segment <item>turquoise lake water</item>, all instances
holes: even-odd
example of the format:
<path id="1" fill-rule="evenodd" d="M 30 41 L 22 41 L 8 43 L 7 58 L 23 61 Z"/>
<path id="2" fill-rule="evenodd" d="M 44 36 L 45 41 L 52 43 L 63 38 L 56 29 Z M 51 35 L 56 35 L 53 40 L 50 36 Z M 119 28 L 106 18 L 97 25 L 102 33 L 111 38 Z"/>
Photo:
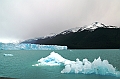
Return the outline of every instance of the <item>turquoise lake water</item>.
<path id="1" fill-rule="evenodd" d="M 22 79 L 120 79 L 120 77 L 108 76 L 98 75 L 92 74 L 86 75 L 88 74 L 64 74 L 60 73 L 64 66 L 32 66 L 32 65 L 37 63 L 37 59 L 38 61 L 40 58 L 48 56 L 52 51 L 52 50 L 19 50 L 12 50 L 8 51 L 4 50 L 1 50 L 0 53 L 0 76 L 3 77 L 8 77 Z M 120 50 L 118 49 L 106 49 L 101 50 L 97 49 L 98 50 L 55 50 L 55 52 L 59 53 L 61 56 L 67 59 L 75 61 L 77 57 L 78 58 L 81 60 L 83 60 L 85 58 L 92 62 L 94 59 L 99 57 L 100 56 L 102 60 L 108 60 L 110 64 L 112 64 L 119 72 L 120 70 Z M 4 54 L 13 54 L 13 56 L 4 56 Z"/>

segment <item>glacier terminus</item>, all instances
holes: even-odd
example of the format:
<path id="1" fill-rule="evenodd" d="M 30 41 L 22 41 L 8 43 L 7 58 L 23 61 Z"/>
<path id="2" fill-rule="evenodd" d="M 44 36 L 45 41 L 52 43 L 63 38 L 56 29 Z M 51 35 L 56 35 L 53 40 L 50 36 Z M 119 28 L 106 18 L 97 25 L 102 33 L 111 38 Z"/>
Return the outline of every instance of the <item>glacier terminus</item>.
<path id="1" fill-rule="evenodd" d="M 23 43 L 25 44 L 20 43 L 22 44 L 16 43 L 18 44 L 10 43 L 0 43 L 0 50 L 67 50 L 67 46 L 63 46 L 53 45 L 46 45 L 32 44 L 28 43 L 30 44 L 25 43 L 27 44 Z"/>

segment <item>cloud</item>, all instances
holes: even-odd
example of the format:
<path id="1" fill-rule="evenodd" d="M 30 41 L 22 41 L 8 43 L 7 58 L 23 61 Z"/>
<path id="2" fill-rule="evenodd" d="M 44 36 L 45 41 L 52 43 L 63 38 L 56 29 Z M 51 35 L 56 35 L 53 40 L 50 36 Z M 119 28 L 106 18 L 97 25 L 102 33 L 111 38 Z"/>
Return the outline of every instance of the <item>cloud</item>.
<path id="1" fill-rule="evenodd" d="M 4 37 L 11 38 L 26 39 L 31 38 L 38 37 L 50 34 L 51 33 L 58 33 L 66 29 L 67 29 L 80 26 L 88 25 L 96 21 L 104 23 L 108 25 L 114 25 L 119 26 L 120 16 L 120 9 L 119 11 L 120 5 L 119 6 L 120 1 L 118 0 L 90 0 L 92 1 L 88 0 L 10 0 L 12 1 L 6 0 L 0 0 L 0 34 L 1 38 L 6 38 Z"/>

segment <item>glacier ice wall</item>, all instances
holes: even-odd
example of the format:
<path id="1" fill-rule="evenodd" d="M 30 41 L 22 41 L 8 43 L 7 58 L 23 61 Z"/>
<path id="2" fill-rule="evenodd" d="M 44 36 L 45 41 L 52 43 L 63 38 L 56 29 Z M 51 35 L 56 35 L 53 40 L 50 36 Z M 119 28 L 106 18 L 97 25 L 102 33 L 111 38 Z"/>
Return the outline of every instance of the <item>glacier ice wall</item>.
<path id="1" fill-rule="evenodd" d="M 63 73 L 76 73 L 89 74 L 93 74 L 106 75 L 110 75 L 118 77 L 120 77 L 120 72 L 116 70 L 115 66 L 114 68 L 113 65 L 109 64 L 109 63 L 107 60 L 103 60 L 103 62 L 100 57 L 98 59 L 94 59 L 94 61 L 92 62 L 88 61 L 88 59 L 83 59 L 81 62 L 77 57 L 76 61 L 72 61 L 64 58 L 60 55 L 58 53 L 52 52 L 51 51 L 50 55 L 44 58 L 42 58 L 38 60 L 38 64 L 32 65 L 33 66 L 45 66 L 43 65 L 52 66 L 58 66 L 62 65 L 66 67 L 60 72 Z"/>
<path id="2" fill-rule="evenodd" d="M 63 46 L 53 45 L 46 45 L 32 44 L 20 44 L 6 43 L 0 43 L 0 50 L 66 50 L 67 48 L 67 46 Z"/>

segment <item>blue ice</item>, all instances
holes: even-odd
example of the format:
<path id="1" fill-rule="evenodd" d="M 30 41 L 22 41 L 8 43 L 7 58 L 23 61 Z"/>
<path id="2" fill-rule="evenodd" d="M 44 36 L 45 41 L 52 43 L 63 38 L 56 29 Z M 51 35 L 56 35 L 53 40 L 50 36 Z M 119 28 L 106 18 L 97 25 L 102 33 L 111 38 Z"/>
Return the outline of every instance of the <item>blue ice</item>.
<path id="1" fill-rule="evenodd" d="M 32 44 L 20 44 L 6 43 L 0 43 L 0 50 L 66 50 L 67 48 L 67 46 L 63 46 L 53 45 L 46 45 Z"/>
<path id="2" fill-rule="evenodd" d="M 115 67 L 112 66 L 114 65 L 109 64 L 108 60 L 104 60 L 102 61 L 100 57 L 98 59 L 94 59 L 94 61 L 92 62 L 88 61 L 88 59 L 83 59 L 81 62 L 77 57 L 76 61 L 72 61 L 64 58 L 60 55 L 58 53 L 52 52 L 51 51 L 50 55 L 47 56 L 47 57 L 39 59 L 38 62 L 39 63 L 31 66 L 58 66 L 63 65 L 64 67 L 64 69 L 60 72 L 63 73 L 71 73 L 80 74 L 78 73 L 87 74 L 93 74 L 106 75 L 110 75 L 118 77 L 120 77 L 120 71 L 117 71 Z"/>

